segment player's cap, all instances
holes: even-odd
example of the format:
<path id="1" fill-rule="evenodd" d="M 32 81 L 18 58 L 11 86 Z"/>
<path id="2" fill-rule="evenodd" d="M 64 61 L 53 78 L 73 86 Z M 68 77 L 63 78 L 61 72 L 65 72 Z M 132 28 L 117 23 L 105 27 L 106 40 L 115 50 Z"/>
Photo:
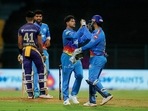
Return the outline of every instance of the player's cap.
<path id="1" fill-rule="evenodd" d="M 33 11 L 27 11 L 26 13 L 26 17 L 33 18 L 35 14 L 34 13 Z"/>
<path id="2" fill-rule="evenodd" d="M 103 22 L 103 18 L 99 15 L 94 15 L 91 20 L 97 23 L 102 23 Z"/>

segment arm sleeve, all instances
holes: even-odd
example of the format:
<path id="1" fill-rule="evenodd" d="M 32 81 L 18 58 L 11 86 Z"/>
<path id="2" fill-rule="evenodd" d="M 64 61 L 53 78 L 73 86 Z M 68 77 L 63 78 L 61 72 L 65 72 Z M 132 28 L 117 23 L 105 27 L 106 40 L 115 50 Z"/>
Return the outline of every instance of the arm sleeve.
<path id="1" fill-rule="evenodd" d="M 65 32 L 65 38 L 70 39 L 71 38 L 75 39 L 73 38 L 78 38 L 82 36 L 84 32 L 84 28 L 85 29 L 83 26 L 82 28 L 78 28 L 80 29 L 76 32 L 75 32 L 68 30 Z"/>
<path id="2" fill-rule="evenodd" d="M 78 40 L 79 43 L 83 43 L 87 40 L 90 40 L 92 35 L 90 31 L 86 28 L 84 28 L 84 33 Z"/>
<path id="3" fill-rule="evenodd" d="M 100 42 L 99 35 L 97 37 L 96 34 L 95 34 L 91 36 L 91 40 L 84 46 L 82 46 L 82 50 L 85 51 L 83 50 L 87 50 L 91 48 Z"/>

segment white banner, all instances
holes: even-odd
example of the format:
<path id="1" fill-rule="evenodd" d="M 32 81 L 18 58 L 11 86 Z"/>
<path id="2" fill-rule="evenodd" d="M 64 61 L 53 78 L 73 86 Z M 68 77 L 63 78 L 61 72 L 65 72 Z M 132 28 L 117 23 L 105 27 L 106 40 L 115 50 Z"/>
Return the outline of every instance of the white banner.
<path id="1" fill-rule="evenodd" d="M 148 89 L 148 70 L 111 70 L 105 69 L 107 70 L 103 70 L 100 76 L 100 80 L 104 87 L 108 89 L 132 89 L 130 90 L 137 89 Z M 22 73 L 21 69 L 0 69 L 0 89 L 4 88 L 7 89 L 21 89 L 22 79 Z M 54 82 L 52 82 L 52 79 L 48 79 L 48 83 L 53 83 L 53 85 L 52 87 L 57 89 L 59 86 L 59 70 L 57 69 L 52 69 L 50 70 L 53 80 L 54 78 Z M 88 85 L 85 81 L 88 77 L 88 70 L 83 70 L 83 73 L 84 77 L 82 81 L 81 88 L 82 89 L 88 89 Z M 74 83 L 74 75 L 73 72 L 71 78 L 69 87 L 71 88 L 73 83 Z"/>

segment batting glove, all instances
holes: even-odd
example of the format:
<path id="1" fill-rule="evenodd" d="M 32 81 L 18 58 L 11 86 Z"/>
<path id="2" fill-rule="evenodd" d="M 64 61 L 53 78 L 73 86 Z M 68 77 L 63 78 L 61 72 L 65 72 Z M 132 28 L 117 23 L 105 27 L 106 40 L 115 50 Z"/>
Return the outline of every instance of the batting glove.
<path id="1" fill-rule="evenodd" d="M 18 62 L 21 64 L 22 64 L 23 58 L 21 54 L 19 54 L 17 58 Z"/>
<path id="2" fill-rule="evenodd" d="M 81 26 L 86 26 L 86 21 L 83 19 L 82 18 L 80 22 Z"/>

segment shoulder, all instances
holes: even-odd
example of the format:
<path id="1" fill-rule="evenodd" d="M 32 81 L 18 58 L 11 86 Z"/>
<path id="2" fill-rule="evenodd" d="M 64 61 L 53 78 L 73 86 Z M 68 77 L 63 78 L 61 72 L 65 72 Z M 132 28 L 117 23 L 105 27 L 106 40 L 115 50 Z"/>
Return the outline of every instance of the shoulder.
<path id="1" fill-rule="evenodd" d="M 62 32 L 65 33 L 67 35 L 72 32 L 72 30 L 66 29 Z"/>
<path id="2" fill-rule="evenodd" d="M 44 23 L 42 23 L 42 26 L 47 27 L 48 27 L 48 24 Z"/>
<path id="3" fill-rule="evenodd" d="M 26 24 L 25 24 L 21 26 L 18 31 L 19 31 L 25 28 L 26 26 Z"/>

